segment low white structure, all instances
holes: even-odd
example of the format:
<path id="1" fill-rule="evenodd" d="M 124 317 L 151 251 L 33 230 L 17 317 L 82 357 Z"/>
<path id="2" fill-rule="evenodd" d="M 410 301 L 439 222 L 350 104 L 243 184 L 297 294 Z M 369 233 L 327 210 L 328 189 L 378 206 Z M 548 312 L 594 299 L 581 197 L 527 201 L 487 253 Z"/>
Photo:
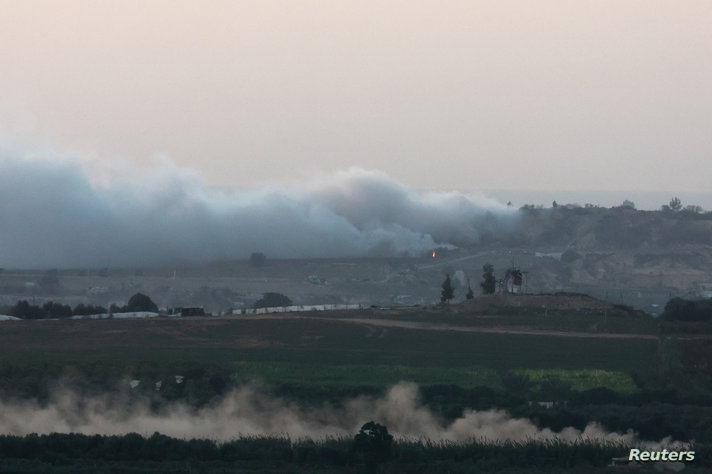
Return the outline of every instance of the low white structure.
<path id="1" fill-rule="evenodd" d="M 252 308 L 236 309 L 232 311 L 232 315 L 248 314 L 265 314 L 293 312 L 306 312 L 315 311 L 338 310 L 355 310 L 364 308 L 359 304 L 323 304 L 321 305 L 295 305 L 280 307 Z"/>
<path id="2" fill-rule="evenodd" d="M 551 258 L 560 261 L 563 254 L 563 252 L 535 252 L 535 257 L 540 258 Z"/>
<path id="3" fill-rule="evenodd" d="M 21 320 L 23 319 L 14 316 L 6 315 L 0 315 L 0 321 L 12 321 Z"/>
<path id="4" fill-rule="evenodd" d="M 158 317 L 160 313 L 150 312 L 123 312 L 119 313 L 106 313 L 87 315 L 75 315 L 70 319 L 106 319 L 110 318 L 123 319 L 138 319 Z"/>

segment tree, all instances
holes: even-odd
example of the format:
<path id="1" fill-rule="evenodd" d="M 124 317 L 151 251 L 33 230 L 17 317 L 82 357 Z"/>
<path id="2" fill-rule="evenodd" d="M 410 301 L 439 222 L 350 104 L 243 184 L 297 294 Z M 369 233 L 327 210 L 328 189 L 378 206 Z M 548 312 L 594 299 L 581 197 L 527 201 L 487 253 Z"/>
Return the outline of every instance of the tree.
<path id="1" fill-rule="evenodd" d="M 635 203 L 632 201 L 628 200 L 624 200 L 621 205 L 620 207 L 625 208 L 635 209 Z"/>
<path id="2" fill-rule="evenodd" d="M 551 377 L 547 377 L 541 382 L 539 390 L 540 393 L 545 399 L 555 401 L 562 401 L 568 399 L 571 395 L 571 384 L 557 378 Z"/>
<path id="3" fill-rule="evenodd" d="M 22 319 L 39 319 L 46 318 L 47 314 L 45 310 L 38 306 L 32 305 L 26 300 L 19 300 L 14 306 L 9 309 L 7 313 L 12 316 L 18 317 Z"/>
<path id="4" fill-rule="evenodd" d="M 260 252 L 256 252 L 251 254 L 250 258 L 250 262 L 253 266 L 258 267 L 260 267 L 264 265 L 266 261 L 266 255 Z"/>
<path id="5" fill-rule="evenodd" d="M 712 299 L 692 300 L 687 300 L 675 297 L 669 300 L 664 307 L 664 311 L 661 317 L 666 320 L 697 321 L 712 321 Z"/>
<path id="6" fill-rule="evenodd" d="M 532 385 L 531 379 L 527 375 L 510 372 L 504 375 L 501 380 L 506 392 L 511 395 L 519 397 L 524 397 L 531 391 Z"/>
<path id="7" fill-rule="evenodd" d="M 386 460 L 390 457 L 392 450 L 393 436 L 389 434 L 386 427 L 371 421 L 362 426 L 358 434 L 355 435 L 354 442 L 354 450 L 359 453 L 365 456 L 367 465 L 369 471 L 374 472 L 377 464 Z"/>
<path id="8" fill-rule="evenodd" d="M 95 306 L 90 304 L 88 305 L 82 304 L 78 304 L 74 309 L 72 313 L 75 315 L 86 315 L 108 313 L 107 309 L 101 306 Z"/>
<path id="9" fill-rule="evenodd" d="M 449 302 L 454 296 L 454 291 L 451 280 L 448 273 L 446 274 L 446 278 L 442 285 L 442 290 L 440 299 L 441 303 Z"/>
<path id="10" fill-rule="evenodd" d="M 673 211 L 679 211 L 682 209 L 682 205 L 681 200 L 677 197 L 673 197 L 669 203 L 669 208 Z"/>
<path id="11" fill-rule="evenodd" d="M 492 264 L 487 263 L 483 267 L 483 277 L 482 281 L 480 285 L 484 294 L 494 294 L 496 289 L 496 280 L 494 276 L 494 269 Z"/>
<path id="12" fill-rule="evenodd" d="M 152 301 L 150 297 L 141 293 L 136 293 L 129 299 L 128 303 L 125 308 L 127 312 L 157 312 L 158 308 L 156 304 Z"/>
<path id="13" fill-rule="evenodd" d="M 49 318 L 53 318 L 68 317 L 72 316 L 72 311 L 71 307 L 67 305 L 63 305 L 52 301 L 49 301 L 44 304 L 42 308 L 45 312 Z"/>
<path id="14" fill-rule="evenodd" d="M 293 305 L 291 299 L 284 295 L 279 293 L 268 292 L 263 294 L 263 297 L 255 303 L 254 308 L 274 307 L 281 307 Z"/>

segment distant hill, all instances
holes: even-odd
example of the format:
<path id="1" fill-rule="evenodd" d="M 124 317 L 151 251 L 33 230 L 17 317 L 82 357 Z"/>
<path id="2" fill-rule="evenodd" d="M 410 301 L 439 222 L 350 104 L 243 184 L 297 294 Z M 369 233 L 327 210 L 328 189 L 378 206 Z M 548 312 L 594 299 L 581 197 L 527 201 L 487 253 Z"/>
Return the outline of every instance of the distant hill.
<path id="1" fill-rule="evenodd" d="M 438 248 L 434 258 L 431 251 L 419 257 L 386 257 L 326 259 L 275 259 L 267 255 L 264 265 L 257 267 L 246 259 L 146 268 L 128 268 L 29 270 L 6 269 L 0 273 L 0 311 L 23 299 L 32 299 L 37 304 L 53 301 L 74 306 L 81 303 L 106 306 L 125 301 L 136 292 L 147 293 L 160 308 L 203 306 L 207 312 L 223 312 L 252 306 L 267 292 L 282 293 L 298 305 L 351 304 L 390 306 L 438 304 L 445 274 L 451 275 L 455 293 L 454 304 L 464 300 L 468 282 L 477 295 L 484 264 L 493 264 L 497 280 L 502 278 L 509 267 L 518 267 L 524 274 L 523 292 L 532 294 L 565 292 L 586 294 L 598 299 L 631 306 L 653 314 L 660 314 L 668 300 L 675 297 L 691 299 L 712 296 L 712 213 L 639 211 L 629 208 L 561 207 L 522 209 L 506 227 L 494 226 L 475 244 L 461 245 L 457 248 Z"/>
<path id="2" fill-rule="evenodd" d="M 660 312 L 665 301 L 673 296 L 696 297 L 711 297 L 712 291 L 712 213 L 699 213 L 691 211 L 640 211 L 630 208 L 569 208 L 561 207 L 544 209 L 536 208 L 520 210 L 521 220 L 517 229 L 507 234 L 487 236 L 479 245 L 470 249 L 471 253 L 487 247 L 493 254 L 492 260 L 499 259 L 499 266 L 514 264 L 529 272 L 529 289 L 533 292 L 547 292 L 566 291 L 586 293 L 597 297 L 631 305 L 656 313 Z M 510 253 L 509 262 L 501 258 Z"/>
<path id="3" fill-rule="evenodd" d="M 662 248 L 671 250 L 682 245 L 712 245 L 712 212 L 698 213 L 687 211 L 640 211 L 630 208 L 573 208 L 559 207 L 546 209 L 523 209 L 521 213 L 522 221 L 518 231 L 508 235 L 496 236 L 489 236 L 490 242 L 519 246 L 564 246 L 568 249 L 579 250 Z"/>

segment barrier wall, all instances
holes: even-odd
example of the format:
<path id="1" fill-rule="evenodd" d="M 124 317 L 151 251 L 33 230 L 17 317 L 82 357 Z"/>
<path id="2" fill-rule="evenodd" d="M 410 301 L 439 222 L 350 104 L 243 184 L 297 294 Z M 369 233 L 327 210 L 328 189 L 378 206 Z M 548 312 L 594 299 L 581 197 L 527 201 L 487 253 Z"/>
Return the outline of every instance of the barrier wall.
<path id="1" fill-rule="evenodd" d="M 294 305 L 282 307 L 253 308 L 235 309 L 232 312 L 233 315 L 267 314 L 280 313 L 306 312 L 315 311 L 338 310 L 352 310 L 363 309 L 363 305 L 359 304 L 326 304 L 322 305 Z"/>

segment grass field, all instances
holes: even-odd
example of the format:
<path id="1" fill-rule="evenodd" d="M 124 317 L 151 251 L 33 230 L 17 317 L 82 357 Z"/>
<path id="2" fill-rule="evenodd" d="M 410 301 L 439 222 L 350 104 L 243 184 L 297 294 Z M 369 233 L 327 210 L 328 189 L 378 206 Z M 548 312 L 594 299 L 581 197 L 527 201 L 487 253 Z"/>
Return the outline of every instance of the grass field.
<path id="1" fill-rule="evenodd" d="M 310 384 L 327 387 L 364 386 L 368 385 L 383 386 L 391 385 L 401 381 L 410 381 L 422 385 L 457 385 L 465 389 L 483 386 L 502 390 L 502 372 L 490 369 L 416 367 L 399 365 L 319 365 L 272 362 L 237 362 L 233 380 L 237 383 L 243 383 L 256 379 L 271 383 L 299 384 L 307 380 Z M 542 382 L 551 379 L 559 380 L 569 385 L 573 390 L 580 391 L 600 387 L 606 387 L 621 393 L 631 393 L 636 387 L 632 377 L 624 372 L 593 369 L 520 369 L 513 372 L 525 375 L 537 386 Z"/>
<path id="2" fill-rule="evenodd" d="M 657 364 L 657 341 L 649 339 L 614 339 L 515 334 L 474 333 L 379 327 L 336 320 L 289 319 L 183 319 L 19 322 L 5 323 L 0 338 L 0 364 L 51 362 L 60 366 L 93 364 L 95 370 L 109 376 L 121 377 L 152 370 L 178 370 L 189 365 L 210 363 L 229 368 L 233 382 L 241 383 L 258 378 L 269 383 L 295 383 L 318 386 L 386 386 L 402 380 L 413 381 L 423 385 L 454 384 L 464 387 L 486 386 L 499 387 L 501 373 L 520 370 L 536 383 L 547 378 L 558 378 L 578 390 L 602 386 L 627 393 L 634 388 L 631 375 L 655 371 Z"/>
<path id="3" fill-rule="evenodd" d="M 551 379 L 558 380 L 570 385 L 571 389 L 577 391 L 589 390 L 598 387 L 606 387 L 611 389 L 620 393 L 632 393 L 636 388 L 635 383 L 631 376 L 625 373 L 618 371 L 612 371 L 593 369 L 576 369 L 572 370 L 554 369 L 521 369 L 514 372 L 525 375 L 536 385 L 541 385 L 541 383 Z"/>
<path id="4" fill-rule="evenodd" d="M 368 319 L 389 319 L 473 327 L 517 327 L 541 330 L 584 331 L 596 333 L 657 334 L 659 330 L 659 321 L 654 317 L 640 313 L 629 315 L 625 310 L 608 303 L 611 308 L 547 309 L 543 306 L 527 307 L 507 307 L 484 309 L 471 308 L 462 304 L 441 307 L 411 308 L 398 307 L 389 309 L 368 308 L 359 312 L 358 317 Z M 346 311 L 333 311 L 326 313 L 329 318 L 354 318 L 353 313 Z M 314 316 L 319 317 L 318 313 Z"/>

